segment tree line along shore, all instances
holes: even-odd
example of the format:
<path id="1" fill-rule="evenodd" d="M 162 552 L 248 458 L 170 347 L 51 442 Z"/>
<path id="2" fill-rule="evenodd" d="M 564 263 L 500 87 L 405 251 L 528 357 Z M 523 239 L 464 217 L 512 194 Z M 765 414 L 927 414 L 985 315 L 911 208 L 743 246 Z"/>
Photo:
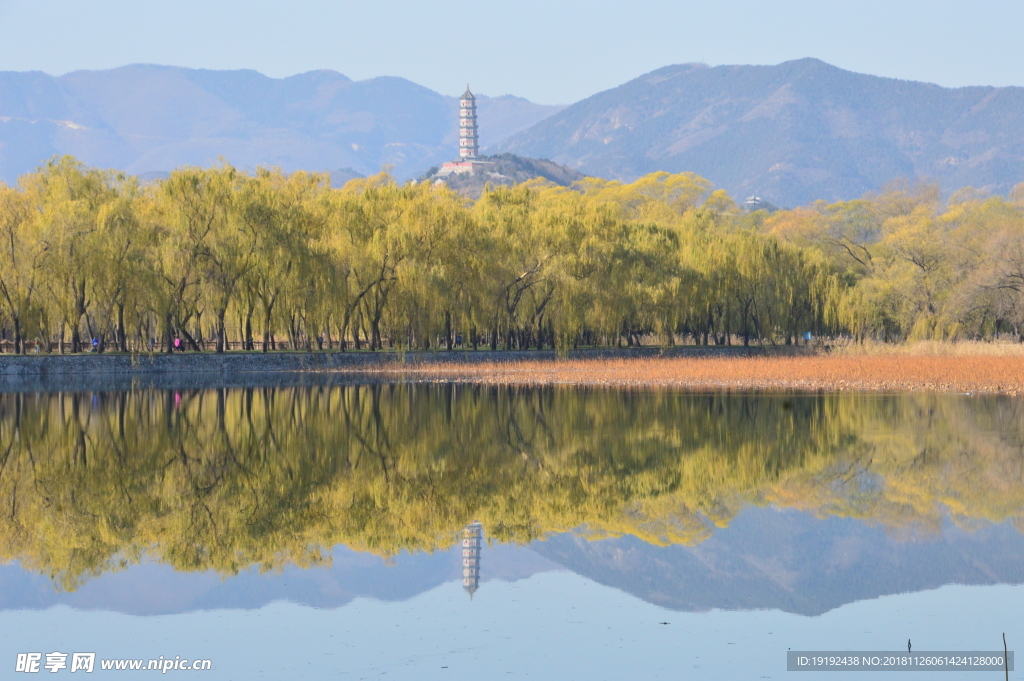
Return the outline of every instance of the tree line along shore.
<path id="1" fill-rule="evenodd" d="M 0 186 L 0 338 L 16 353 L 145 352 L 305 349 L 557 348 L 561 353 L 578 346 L 636 346 L 646 339 L 664 345 L 795 345 L 809 337 L 883 341 L 1021 339 L 1024 334 L 1024 184 L 1003 198 L 967 188 L 944 200 L 932 184 L 898 184 L 860 199 L 778 211 L 745 213 L 728 195 L 692 173 L 654 173 L 631 183 L 588 178 L 566 189 L 538 181 L 486 191 L 476 202 L 426 183 L 401 185 L 384 173 L 331 189 L 326 175 L 260 170 L 250 175 L 230 167 L 183 168 L 150 186 L 118 172 L 89 168 L 64 156 L 21 178 L 17 187 Z"/>

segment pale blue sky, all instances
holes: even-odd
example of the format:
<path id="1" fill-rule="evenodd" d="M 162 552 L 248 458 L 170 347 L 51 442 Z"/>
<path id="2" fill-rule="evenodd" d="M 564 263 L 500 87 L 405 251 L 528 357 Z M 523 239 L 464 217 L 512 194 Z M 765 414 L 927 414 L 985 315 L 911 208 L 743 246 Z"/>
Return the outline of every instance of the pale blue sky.
<path id="1" fill-rule="evenodd" d="M 573 0 L 403 0 L 354 2 L 323 0 L 261 1 L 257 0 L 0 0 L 0 70 L 41 70 L 55 75 L 79 69 L 103 69 L 131 63 L 153 63 L 217 69 L 250 68 L 278 77 L 327 67 L 359 80 L 380 75 L 399 75 L 448 95 L 458 95 L 468 81 L 477 92 L 491 95 L 516 94 L 543 103 L 570 103 L 666 64 L 702 61 L 711 64 L 771 64 L 808 55 L 854 71 L 943 84 L 1024 85 L 1024 4 L 1021 0 L 927 1 L 882 0 L 831 1 L 677 0 L 583 1 Z"/>

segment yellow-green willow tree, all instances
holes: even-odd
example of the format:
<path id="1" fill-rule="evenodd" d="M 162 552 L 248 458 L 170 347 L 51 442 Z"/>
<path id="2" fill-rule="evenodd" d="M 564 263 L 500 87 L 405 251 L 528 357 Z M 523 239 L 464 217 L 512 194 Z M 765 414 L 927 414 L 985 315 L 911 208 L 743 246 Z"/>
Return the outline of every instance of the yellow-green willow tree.
<path id="1" fill-rule="evenodd" d="M 40 225 L 34 218 L 30 201 L 26 195 L 0 184 L 0 281 L 0 296 L 2 300 L 3 318 L 12 326 L 15 352 L 24 352 L 26 334 L 31 337 L 43 330 L 41 300 L 43 296 L 42 265 L 48 246 L 40 232 Z"/>
<path id="2" fill-rule="evenodd" d="M 101 277 L 108 277 L 106 252 L 117 238 L 111 234 L 120 227 L 125 227 L 125 221 L 114 218 L 110 205 L 119 202 L 129 191 L 126 178 L 120 174 L 89 169 L 70 157 L 65 157 L 49 162 L 39 173 L 21 178 L 25 193 L 33 207 L 33 214 L 47 249 L 43 265 L 48 294 L 47 317 L 55 321 L 60 330 L 61 347 L 65 328 L 70 329 L 72 353 L 84 349 L 81 332 L 84 328 L 88 337 L 99 341 L 105 324 L 92 313 L 100 306 L 106 307 L 112 304 L 111 300 L 96 300 L 103 292 L 96 286 Z"/>

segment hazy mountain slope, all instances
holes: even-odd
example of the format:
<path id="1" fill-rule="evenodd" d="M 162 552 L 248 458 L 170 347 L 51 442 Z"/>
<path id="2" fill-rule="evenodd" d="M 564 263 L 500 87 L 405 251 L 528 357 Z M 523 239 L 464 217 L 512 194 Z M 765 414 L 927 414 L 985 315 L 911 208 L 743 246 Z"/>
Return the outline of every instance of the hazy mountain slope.
<path id="1" fill-rule="evenodd" d="M 286 169 L 333 170 L 348 168 L 363 174 L 377 172 L 383 164 L 392 164 L 398 177 L 408 177 L 430 166 L 457 156 L 458 101 L 400 78 L 384 77 L 355 82 L 334 71 L 316 71 L 276 80 L 253 71 L 212 71 L 159 66 L 135 65 L 104 71 L 79 71 L 55 78 L 39 72 L 0 72 L 0 180 L 11 182 L 55 154 L 74 154 L 89 165 L 118 168 L 133 173 L 166 171 L 182 165 L 210 165 L 222 157 L 243 169 L 272 164 Z M 561 109 L 536 104 L 520 98 L 478 96 L 483 143 L 493 144 Z"/>
<path id="2" fill-rule="evenodd" d="M 893 594 L 933 589 L 949 584 L 1019 584 L 1024 582 L 1024 566 L 1019 559 L 1024 549 L 1024 537 L 1009 524 L 981 526 L 970 532 L 950 524 L 940 534 L 916 536 L 869 525 L 857 519 L 832 517 L 820 520 L 798 511 L 748 507 L 731 524 L 697 546 L 654 546 L 629 536 L 592 542 L 569 532 L 529 545 L 535 552 L 597 582 L 620 589 L 652 603 L 681 611 L 703 611 L 711 609 L 774 609 L 814 616 L 848 603 Z"/>
<path id="3" fill-rule="evenodd" d="M 894 177 L 925 177 L 938 179 L 948 191 L 968 184 L 1001 192 L 1024 180 L 1024 88 L 973 87 L 954 89 L 847 72 L 811 58 L 770 66 L 731 66 L 679 65 L 666 67 L 584 100 L 497 145 L 497 150 L 554 160 L 592 175 L 630 180 L 654 170 L 694 171 L 741 198 L 755 193 L 779 205 L 794 205 L 818 199 L 850 198 L 878 188 Z"/>

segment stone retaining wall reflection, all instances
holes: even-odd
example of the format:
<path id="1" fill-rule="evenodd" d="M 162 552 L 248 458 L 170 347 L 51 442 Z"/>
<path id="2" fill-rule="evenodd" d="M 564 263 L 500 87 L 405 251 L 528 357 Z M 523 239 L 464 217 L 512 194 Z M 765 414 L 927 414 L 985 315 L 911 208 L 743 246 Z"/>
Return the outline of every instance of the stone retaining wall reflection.
<path id="1" fill-rule="evenodd" d="M 554 351 L 458 351 L 392 352 L 255 352 L 151 354 L 8 355 L 0 353 L 0 392 L 74 389 L 87 390 L 127 389 L 133 387 L 180 388 L 239 387 L 268 385 L 339 382 L 340 376 L 329 377 L 332 371 L 358 371 L 390 364 L 420 364 L 462 362 L 504 362 L 554 360 Z M 742 356 L 772 354 L 801 354 L 807 350 L 803 348 L 684 347 L 675 348 L 587 349 L 569 352 L 569 358 L 632 358 L 666 356 Z M 300 380 L 295 377 L 296 373 L 309 374 Z M 358 382 L 373 382 L 364 376 Z M 326 376 L 315 376 L 316 372 L 327 372 Z"/>

